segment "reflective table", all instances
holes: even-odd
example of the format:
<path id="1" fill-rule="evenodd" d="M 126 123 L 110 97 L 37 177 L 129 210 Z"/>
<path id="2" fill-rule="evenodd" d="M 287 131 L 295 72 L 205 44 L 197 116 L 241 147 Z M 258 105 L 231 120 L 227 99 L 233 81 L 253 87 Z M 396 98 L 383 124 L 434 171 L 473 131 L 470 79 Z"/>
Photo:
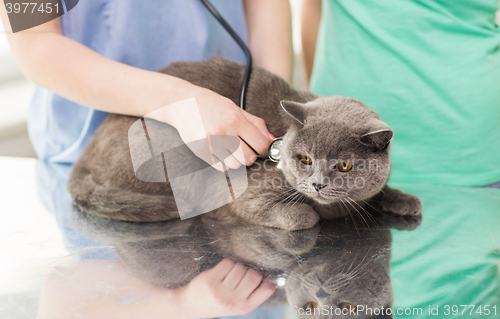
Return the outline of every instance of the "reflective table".
<path id="1" fill-rule="evenodd" d="M 402 184 L 390 185 L 421 197 L 424 204 L 423 218 L 408 217 L 404 218 L 375 213 L 369 217 L 359 214 L 336 220 L 322 221 L 311 229 L 291 232 L 284 230 L 247 224 L 231 219 L 218 220 L 207 214 L 187 219 L 161 223 L 130 223 L 103 219 L 89 215 L 75 208 L 64 186 L 72 167 L 14 158 L 0 158 L 0 192 L 2 197 L 4 222 L 0 226 L 2 261 L 0 318 L 179 318 L 210 313 L 212 295 L 203 291 L 203 280 L 209 281 L 225 263 L 262 275 L 262 281 L 255 290 L 267 283 L 274 285 L 272 295 L 255 310 L 237 318 L 390 318 L 394 317 L 437 318 L 500 318 L 500 300 L 498 268 L 500 240 L 500 189 Z M 254 309 L 236 309 L 242 314 Z M 179 300 L 179 292 L 190 297 Z"/>

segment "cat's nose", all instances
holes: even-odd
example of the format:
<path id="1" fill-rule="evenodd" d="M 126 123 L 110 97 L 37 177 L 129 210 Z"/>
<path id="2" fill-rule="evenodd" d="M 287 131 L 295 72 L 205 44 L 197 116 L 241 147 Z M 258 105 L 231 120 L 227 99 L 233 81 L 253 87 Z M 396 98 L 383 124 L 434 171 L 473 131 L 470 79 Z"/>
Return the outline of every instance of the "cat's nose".
<path id="1" fill-rule="evenodd" d="M 312 185 L 316 190 L 317 191 L 321 190 L 321 189 L 326 187 L 327 185 L 324 184 L 312 183 Z"/>
<path id="2" fill-rule="evenodd" d="M 324 288 L 320 288 L 316 294 L 316 297 L 320 299 L 324 299 L 328 297 L 329 296 L 331 295 L 322 289 Z"/>

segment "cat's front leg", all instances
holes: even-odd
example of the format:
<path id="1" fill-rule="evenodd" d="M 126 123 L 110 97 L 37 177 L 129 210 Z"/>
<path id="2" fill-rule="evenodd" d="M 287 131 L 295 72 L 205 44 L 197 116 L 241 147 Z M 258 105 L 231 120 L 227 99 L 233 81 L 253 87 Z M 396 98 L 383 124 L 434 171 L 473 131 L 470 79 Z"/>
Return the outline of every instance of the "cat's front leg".
<path id="1" fill-rule="evenodd" d="M 419 198 L 413 195 L 405 193 L 399 190 L 390 188 L 386 185 L 380 193 L 374 197 L 371 201 L 371 205 L 385 213 L 390 213 L 399 216 L 412 216 L 420 215 L 422 211 L 422 203 Z"/>
<path id="2" fill-rule="evenodd" d="M 298 230 L 309 229 L 318 223 L 320 218 L 318 214 L 305 200 L 302 194 L 292 188 L 286 187 L 274 187 L 268 188 L 264 187 L 262 188 L 250 188 L 239 198 L 231 204 L 231 208 L 237 215 L 254 224 L 271 227 L 279 228 L 291 231 Z"/>

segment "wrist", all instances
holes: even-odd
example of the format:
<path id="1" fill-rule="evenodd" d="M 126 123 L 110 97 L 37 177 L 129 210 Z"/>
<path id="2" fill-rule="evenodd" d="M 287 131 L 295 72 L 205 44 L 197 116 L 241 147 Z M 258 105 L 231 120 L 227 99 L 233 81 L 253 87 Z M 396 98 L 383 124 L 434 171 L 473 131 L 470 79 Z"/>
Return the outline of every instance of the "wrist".
<path id="1" fill-rule="evenodd" d="M 163 99 L 155 103 L 156 107 L 152 108 L 144 117 L 156 120 L 173 126 L 177 128 L 188 119 L 184 118 L 191 112 L 195 110 L 191 109 L 196 105 L 194 99 L 198 100 L 207 90 L 182 79 L 169 76 L 167 77 L 170 78 L 159 87 L 159 92 L 155 94 L 156 96 L 163 97 Z M 165 87 L 169 88 L 168 92 L 165 92 Z"/>
<path id="2" fill-rule="evenodd" d="M 164 300 L 170 300 L 171 302 L 163 304 L 168 308 L 165 313 L 172 314 L 175 318 L 184 319 L 191 319 L 196 318 L 196 314 L 193 311 L 192 304 L 189 303 L 187 296 L 188 284 L 179 288 L 166 290 L 164 293 Z"/>

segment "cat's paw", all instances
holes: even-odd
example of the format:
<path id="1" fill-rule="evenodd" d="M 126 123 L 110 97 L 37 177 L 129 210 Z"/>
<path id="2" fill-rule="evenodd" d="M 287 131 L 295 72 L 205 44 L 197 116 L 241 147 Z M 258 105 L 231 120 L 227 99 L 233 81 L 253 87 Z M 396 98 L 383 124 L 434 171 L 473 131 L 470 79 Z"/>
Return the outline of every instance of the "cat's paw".
<path id="1" fill-rule="evenodd" d="M 275 238 L 275 240 L 278 246 L 295 255 L 300 255 L 305 253 L 309 251 L 313 248 L 316 243 L 318 235 L 321 229 L 319 222 L 312 227 L 312 228 L 300 230 L 297 230 L 291 233 L 287 231 L 280 232 L 272 231 L 280 235 Z"/>
<path id="2" fill-rule="evenodd" d="M 412 215 L 406 215 L 384 214 L 380 214 L 377 218 L 377 225 L 381 227 L 388 228 L 392 228 L 403 231 L 404 230 L 408 231 L 413 230 L 420 226 L 422 221 L 422 214 Z"/>
<path id="3" fill-rule="evenodd" d="M 401 192 L 398 196 L 388 201 L 381 203 L 381 207 L 384 212 L 390 213 L 399 216 L 416 216 L 421 214 L 422 210 L 422 203 L 420 199 L 416 196 L 404 193 Z"/>
<path id="4" fill-rule="evenodd" d="M 289 208 L 283 208 L 278 216 L 276 216 L 277 227 L 290 231 L 310 229 L 314 227 L 319 221 L 320 217 L 316 211 L 310 206 L 306 204 L 297 204 Z"/>

